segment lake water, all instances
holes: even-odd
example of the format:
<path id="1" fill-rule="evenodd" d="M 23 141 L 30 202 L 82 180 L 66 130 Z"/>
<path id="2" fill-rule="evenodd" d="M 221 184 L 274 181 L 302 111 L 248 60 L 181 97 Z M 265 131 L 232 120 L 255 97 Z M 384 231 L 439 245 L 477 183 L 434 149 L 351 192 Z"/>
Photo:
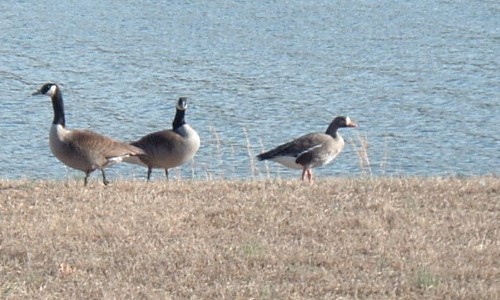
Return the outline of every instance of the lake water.
<path id="1" fill-rule="evenodd" d="M 422 176 L 499 174 L 500 167 L 500 2 L 495 0 L 445 1 L 302 1 L 298 0 L 280 1 L 126 1 L 24 1 L 2 0 L 0 4 L 0 117 L 0 178 L 82 178 L 83 173 L 65 167 L 52 156 L 48 144 L 52 110 L 48 97 L 32 97 L 31 93 L 48 80 L 62 85 L 68 128 L 86 128 L 126 141 L 134 140 L 147 133 L 171 127 L 178 96 L 189 96 L 187 120 L 200 134 L 202 145 L 194 161 L 172 173 L 183 178 L 224 178 L 299 177 L 300 172 L 287 170 L 274 163 L 255 162 L 254 155 L 307 132 L 324 131 L 335 115 L 348 115 L 359 124 L 359 128 L 340 130 L 346 141 L 346 148 L 335 162 L 316 171 L 317 176 L 399 175 Z M 123 164 L 108 169 L 108 178 L 145 178 L 146 169 Z M 363 139 L 367 140 L 370 169 L 360 165 L 356 150 Z M 152 178 L 163 179 L 163 172 L 156 170 Z"/>

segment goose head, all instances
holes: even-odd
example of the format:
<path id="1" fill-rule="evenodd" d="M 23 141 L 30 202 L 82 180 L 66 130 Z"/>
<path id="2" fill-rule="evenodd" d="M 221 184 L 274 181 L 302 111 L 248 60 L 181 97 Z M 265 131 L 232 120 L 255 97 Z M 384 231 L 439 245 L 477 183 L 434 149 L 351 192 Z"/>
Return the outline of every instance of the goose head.
<path id="1" fill-rule="evenodd" d="M 333 120 L 332 124 L 335 124 L 337 128 L 352 127 L 357 127 L 357 124 L 352 121 L 350 117 L 344 116 L 338 116 Z"/>
<path id="2" fill-rule="evenodd" d="M 178 101 L 176 106 L 177 110 L 185 111 L 187 108 L 187 97 L 180 97 L 178 100 Z"/>
<path id="3" fill-rule="evenodd" d="M 41 86 L 39 90 L 35 91 L 32 95 L 45 95 L 51 98 L 54 114 L 53 124 L 65 126 L 64 107 L 62 96 L 59 86 L 55 83 L 46 83 Z"/>
<path id="4" fill-rule="evenodd" d="M 57 92 L 59 88 L 56 83 L 45 83 L 45 84 L 41 86 L 41 88 L 33 93 L 32 95 L 45 95 L 51 97 L 52 97 L 57 94 Z"/>
<path id="5" fill-rule="evenodd" d="M 339 128 L 352 127 L 357 127 L 357 124 L 352 121 L 349 117 L 345 116 L 338 116 L 331 122 L 326 132 L 328 134 L 335 138 L 337 137 L 337 129 Z"/>

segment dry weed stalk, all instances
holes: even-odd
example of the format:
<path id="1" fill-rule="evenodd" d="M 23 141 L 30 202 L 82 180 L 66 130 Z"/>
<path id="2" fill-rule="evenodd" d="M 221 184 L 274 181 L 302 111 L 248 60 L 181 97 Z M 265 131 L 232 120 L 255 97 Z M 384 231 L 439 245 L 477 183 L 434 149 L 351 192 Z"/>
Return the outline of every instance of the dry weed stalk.
<path id="1" fill-rule="evenodd" d="M 247 153 L 249 161 L 249 165 L 251 170 L 252 178 L 256 178 L 254 177 L 258 174 L 258 170 L 255 163 L 255 159 L 251 149 L 252 148 L 250 142 L 247 130 L 244 126 L 243 128 L 244 136 L 245 136 L 246 146 Z"/>
<path id="2" fill-rule="evenodd" d="M 357 138 L 359 145 L 352 139 L 350 141 L 358 157 L 358 160 L 360 168 L 363 172 L 368 172 L 369 175 L 372 175 L 372 170 L 370 161 L 368 153 L 368 149 L 369 145 L 366 135 L 362 136 L 359 134 L 357 134 Z"/>

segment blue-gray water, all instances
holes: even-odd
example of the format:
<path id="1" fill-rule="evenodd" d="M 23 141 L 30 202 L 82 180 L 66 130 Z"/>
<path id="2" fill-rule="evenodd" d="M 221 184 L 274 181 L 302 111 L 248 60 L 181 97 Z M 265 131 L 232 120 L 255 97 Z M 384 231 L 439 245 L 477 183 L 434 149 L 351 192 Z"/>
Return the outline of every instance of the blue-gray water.
<path id="1" fill-rule="evenodd" d="M 5 0 L 0 2 L 0 115 L 0 178 L 80 178 L 84 174 L 66 168 L 51 155 L 48 145 L 48 132 L 53 115 L 48 97 L 32 97 L 31 93 L 44 82 L 55 81 L 62 85 L 68 128 L 86 128 L 123 140 L 133 140 L 147 133 L 171 127 L 175 102 L 180 95 L 191 99 L 186 119 L 200 134 L 202 146 L 194 161 L 176 172 L 184 178 L 246 178 L 267 176 L 298 177 L 300 172 L 286 170 L 273 163 L 254 162 L 253 155 L 308 132 L 324 130 L 335 115 L 348 115 L 359 123 L 359 128 L 340 131 L 347 141 L 345 150 L 334 163 L 316 170 L 318 176 L 355 176 L 369 171 L 360 167 L 353 142 L 359 146 L 359 138 L 366 136 L 372 175 L 465 175 L 498 174 L 500 169 L 500 2 L 480 0 L 462 1 L 303 1 L 299 0 L 281 1 L 57 1 L 49 0 L 38 2 Z M 136 166 L 120 165 L 109 169 L 108 178 L 144 178 L 146 170 Z M 163 172 L 155 170 L 154 179 L 163 178 Z"/>

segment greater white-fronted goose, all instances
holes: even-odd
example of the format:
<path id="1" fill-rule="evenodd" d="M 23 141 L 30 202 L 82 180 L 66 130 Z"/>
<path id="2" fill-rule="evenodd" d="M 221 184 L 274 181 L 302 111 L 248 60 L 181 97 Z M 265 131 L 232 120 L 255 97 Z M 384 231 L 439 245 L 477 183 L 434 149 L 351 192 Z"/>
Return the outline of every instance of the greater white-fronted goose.
<path id="1" fill-rule="evenodd" d="M 49 136 L 49 140 L 50 148 L 55 157 L 67 166 L 85 172 L 84 186 L 87 185 L 89 175 L 97 169 L 101 170 L 104 184 L 106 185 L 110 182 L 106 179 L 104 168 L 121 161 L 126 157 L 138 155 L 144 153 L 142 150 L 136 147 L 113 139 L 88 130 L 70 130 L 65 127 L 65 116 L 63 99 L 61 91 L 58 85 L 54 83 L 46 83 L 37 91 L 32 95 L 45 95 L 51 98 L 54 114 Z"/>
<path id="2" fill-rule="evenodd" d="M 144 164 L 148 168 L 147 175 L 147 180 L 150 180 L 153 168 L 161 168 L 165 170 L 165 175 L 168 180 L 168 169 L 179 166 L 191 160 L 199 149 L 200 145 L 200 139 L 197 133 L 185 120 L 185 114 L 187 107 L 187 97 L 180 97 L 177 102 L 175 117 L 172 124 L 173 128 L 170 130 L 157 131 L 146 135 L 137 141 L 130 143 L 133 145 L 142 149 L 147 154 L 130 159 L 126 159 L 127 162 Z"/>
<path id="3" fill-rule="evenodd" d="M 343 149 L 345 144 L 341 135 L 337 132 L 338 128 L 347 127 L 356 127 L 356 125 L 349 117 L 337 116 L 330 124 L 325 133 L 309 133 L 266 152 L 262 153 L 257 156 L 258 160 L 273 160 L 289 168 L 296 169 L 302 169 L 302 181 L 307 177 L 310 183 L 312 181 L 312 168 L 320 167 L 331 162 Z"/>

